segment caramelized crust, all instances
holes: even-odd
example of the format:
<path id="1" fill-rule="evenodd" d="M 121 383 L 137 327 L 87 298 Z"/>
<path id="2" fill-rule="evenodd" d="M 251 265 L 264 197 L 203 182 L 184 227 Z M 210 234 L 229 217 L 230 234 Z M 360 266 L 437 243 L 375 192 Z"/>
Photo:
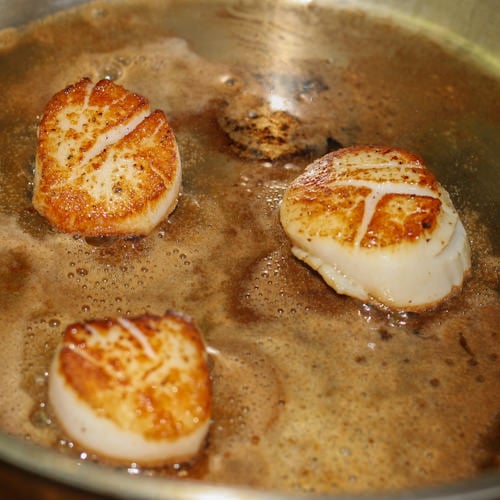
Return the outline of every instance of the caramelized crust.
<path id="1" fill-rule="evenodd" d="M 110 420 L 119 428 L 128 430 L 141 435 L 150 440 L 175 440 L 191 433 L 211 417 L 211 392 L 205 347 L 198 331 L 191 322 L 176 314 L 167 314 L 162 317 L 147 315 L 126 321 L 113 319 L 71 325 L 66 329 L 59 354 L 59 374 L 82 402 L 93 410 L 95 414 Z"/>
<path id="2" fill-rule="evenodd" d="M 438 182 L 433 174 L 423 166 L 422 160 L 413 154 L 393 148 L 376 148 L 365 146 L 340 149 L 325 156 L 310 166 L 307 171 L 290 186 L 285 196 L 286 210 L 292 212 L 286 216 L 297 221 L 307 215 L 308 223 L 304 230 L 312 237 L 316 235 L 324 236 L 328 235 L 345 244 L 366 247 L 383 247 L 417 239 L 434 229 L 441 206 Z"/>
<path id="3" fill-rule="evenodd" d="M 389 194 L 382 197 L 360 243 L 361 247 L 382 247 L 419 239 L 426 231 L 432 232 L 435 228 L 441 205 L 441 200 L 427 196 L 419 196 L 399 194 Z"/>
<path id="4" fill-rule="evenodd" d="M 56 94 L 47 106 L 40 124 L 35 176 L 33 203 L 36 209 L 61 231 L 89 236 L 105 236 L 121 234 L 146 234 L 174 209 L 180 188 L 181 171 L 178 150 L 174 135 L 162 111 L 156 111 L 149 115 L 148 101 L 143 97 L 128 91 L 108 80 L 103 80 L 94 85 L 87 78 Z"/>

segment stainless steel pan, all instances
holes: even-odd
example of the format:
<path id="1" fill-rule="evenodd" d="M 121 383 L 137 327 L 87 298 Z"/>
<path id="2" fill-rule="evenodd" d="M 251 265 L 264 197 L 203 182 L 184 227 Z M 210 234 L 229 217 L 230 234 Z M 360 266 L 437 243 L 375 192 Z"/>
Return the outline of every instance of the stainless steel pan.
<path id="1" fill-rule="evenodd" d="M 22 483 L 40 476 L 40 495 L 46 480 L 62 495 L 95 494 L 127 498 L 288 498 L 298 493 L 333 498 L 492 498 L 500 496 L 499 450 L 500 380 L 499 357 L 500 175 L 500 45 L 498 4 L 494 1 L 223 1 L 116 1 L 87 5 L 65 14 L 64 9 L 87 2 L 1 0 L 0 5 L 0 89 L 3 104 L 0 113 L 0 295 L 1 341 L 0 452 L 4 477 L 17 477 L 11 488 L 26 492 Z M 292 256 L 276 216 L 280 198 L 288 183 L 313 159 L 331 149 L 359 143 L 381 143 L 402 147 L 421 155 L 450 192 L 466 226 L 473 248 L 473 272 L 461 295 L 424 314 L 386 313 L 336 294 Z M 161 470 L 117 469 L 96 462 L 61 433 L 46 402 L 46 369 L 64 326 L 74 321 L 117 314 L 159 313 L 166 309 L 177 309 L 192 315 L 210 345 L 220 353 L 211 359 L 214 390 L 214 420 L 205 452 L 194 465 Z M 152 235 L 140 240 L 89 241 L 56 233 L 31 209 L 30 194 L 37 119 L 50 95 L 83 76 L 111 78 L 144 95 L 167 113 L 177 135 L 184 167 L 184 191 L 176 211 Z M 280 117 L 283 135 L 271 142 L 264 132 L 247 125 L 256 116 L 273 123 Z"/>

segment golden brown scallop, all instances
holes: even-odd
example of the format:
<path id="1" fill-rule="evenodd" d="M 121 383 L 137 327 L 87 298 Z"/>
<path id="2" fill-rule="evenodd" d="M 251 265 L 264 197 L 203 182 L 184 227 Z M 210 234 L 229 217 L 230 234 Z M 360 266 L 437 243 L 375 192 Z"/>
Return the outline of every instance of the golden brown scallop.
<path id="1" fill-rule="evenodd" d="M 326 155 L 312 164 L 287 188 L 280 210 L 282 226 L 292 242 L 294 255 L 319 272 L 328 284 L 338 292 L 393 308 L 409 310 L 417 310 L 433 306 L 461 286 L 465 275 L 470 268 L 470 249 L 464 228 L 448 194 L 419 157 L 400 149 L 381 147 L 358 146 L 342 149 Z"/>
<path id="2" fill-rule="evenodd" d="M 88 452 L 96 453 L 100 458 L 116 463 L 136 463 L 142 465 L 154 466 L 189 460 L 195 456 L 203 445 L 210 424 L 211 412 L 211 390 L 206 351 L 201 335 L 190 319 L 176 313 L 167 313 L 163 316 L 145 315 L 139 317 L 89 321 L 68 326 L 54 356 L 49 375 L 49 400 L 59 423 L 69 436 Z"/>
<path id="3" fill-rule="evenodd" d="M 147 234 L 175 208 L 181 185 L 181 167 L 178 149 L 174 134 L 162 110 L 150 113 L 148 100 L 108 80 L 101 80 L 96 85 L 86 78 L 55 95 L 47 105 L 39 125 L 34 184 L 33 204 L 36 210 L 61 231 L 86 236 L 139 235 Z"/>

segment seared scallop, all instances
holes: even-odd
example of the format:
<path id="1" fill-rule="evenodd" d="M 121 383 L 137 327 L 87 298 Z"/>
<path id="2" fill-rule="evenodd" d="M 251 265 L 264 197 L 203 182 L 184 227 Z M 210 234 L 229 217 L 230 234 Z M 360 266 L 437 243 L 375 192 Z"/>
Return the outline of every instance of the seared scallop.
<path id="1" fill-rule="evenodd" d="M 39 124 L 34 184 L 33 204 L 36 210 L 59 230 L 84 236 L 143 235 L 148 233 L 175 208 L 181 185 L 181 164 L 175 136 L 163 112 L 158 110 L 150 114 L 149 104 L 146 98 L 131 92 L 109 80 L 101 80 L 96 85 L 86 78 L 58 93 L 49 101 Z"/>
<path id="2" fill-rule="evenodd" d="M 319 272 L 326 282 L 339 293 L 395 309 L 414 310 L 430 308 L 461 287 L 465 276 L 470 268 L 470 247 L 464 228 L 447 192 L 424 164 L 422 159 L 406 151 L 394 148 L 361 146 L 342 149 L 328 154 L 312 163 L 286 190 L 280 209 L 281 223 L 292 243 L 293 254 Z"/>
<path id="3" fill-rule="evenodd" d="M 189 318 L 172 312 L 162 316 L 146 315 L 134 318 L 120 318 L 91 321 L 68 326 L 55 353 L 49 374 L 49 401 L 59 423 L 66 433 L 85 450 L 113 463 L 136 463 L 147 467 L 187 461 L 195 457 L 202 447 L 209 428 L 211 415 L 211 391 L 206 350 L 200 333 Z"/>

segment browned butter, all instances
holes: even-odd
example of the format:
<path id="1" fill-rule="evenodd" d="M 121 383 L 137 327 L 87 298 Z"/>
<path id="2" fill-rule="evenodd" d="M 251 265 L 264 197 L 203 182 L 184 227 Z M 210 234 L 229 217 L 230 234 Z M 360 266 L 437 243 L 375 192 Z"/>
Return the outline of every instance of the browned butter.
<path id="1" fill-rule="evenodd" d="M 65 326 L 75 321 L 172 309 L 191 315 L 215 353 L 211 358 L 214 395 L 214 418 L 206 448 L 195 464 L 140 473 L 198 478 L 221 484 L 252 486 L 294 492 L 361 492 L 410 488 L 463 479 L 499 465 L 500 401 L 499 333 L 500 189 L 497 161 L 500 156 L 500 84 L 492 69 L 413 31 L 346 8 L 273 2 L 134 1 L 94 3 L 29 26 L 0 33 L 0 242 L 0 378 L 0 429 L 75 456 L 75 460 L 95 460 L 60 432 L 46 400 L 47 372 L 52 353 Z M 450 193 L 471 239 L 474 269 L 461 294 L 432 311 L 420 315 L 383 312 L 333 292 L 319 276 L 294 259 L 276 214 L 284 189 L 314 158 L 339 144 L 382 144 L 405 148 L 422 156 Z M 37 123 L 46 102 L 54 93 L 85 76 L 111 79 L 149 98 L 153 107 L 165 110 L 176 133 L 183 164 L 183 192 L 176 211 L 146 238 L 91 241 L 54 231 L 31 207 L 31 184 Z M 242 155 L 219 126 L 221 116 L 252 117 L 255 97 L 286 113 L 299 128 L 302 147 L 271 160 L 254 150 Z"/>

